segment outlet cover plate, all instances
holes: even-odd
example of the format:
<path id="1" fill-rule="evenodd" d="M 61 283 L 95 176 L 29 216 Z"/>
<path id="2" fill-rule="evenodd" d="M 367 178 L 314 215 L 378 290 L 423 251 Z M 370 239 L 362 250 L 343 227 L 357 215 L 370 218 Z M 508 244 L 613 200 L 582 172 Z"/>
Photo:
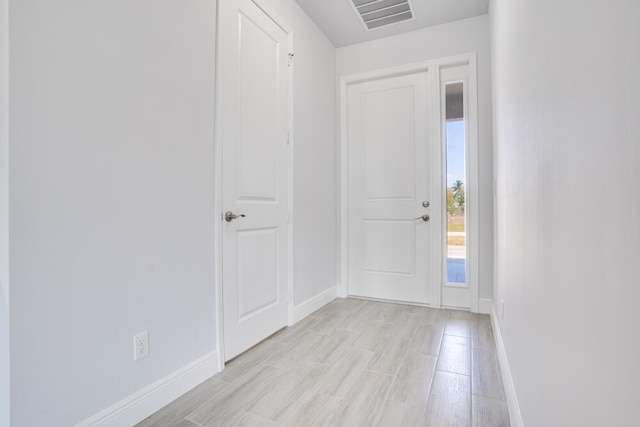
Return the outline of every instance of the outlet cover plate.
<path id="1" fill-rule="evenodd" d="M 134 336 L 134 362 L 149 355 L 149 338 L 148 331 L 144 331 Z"/>

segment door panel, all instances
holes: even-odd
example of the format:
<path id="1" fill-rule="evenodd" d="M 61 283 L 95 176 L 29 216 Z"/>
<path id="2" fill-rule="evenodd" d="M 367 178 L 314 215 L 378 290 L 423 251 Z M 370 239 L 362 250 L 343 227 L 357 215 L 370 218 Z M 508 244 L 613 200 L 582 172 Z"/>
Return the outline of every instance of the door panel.
<path id="1" fill-rule="evenodd" d="M 351 295 L 428 304 L 431 296 L 431 235 L 434 224 L 418 218 L 434 208 L 424 208 L 421 202 L 430 200 L 431 205 L 438 205 L 437 196 L 432 199 L 428 113 L 428 80 L 427 71 L 353 84 L 348 87 L 348 205 L 349 291 Z"/>
<path id="2" fill-rule="evenodd" d="M 415 221 L 385 220 L 363 220 L 364 228 L 363 232 L 364 272 L 369 273 L 385 273 L 411 276 L 415 274 Z"/>
<path id="3" fill-rule="evenodd" d="M 248 0 L 220 1 L 220 44 L 221 72 L 219 86 L 222 100 L 219 125 L 222 129 L 222 212 L 230 211 L 239 216 L 228 223 L 222 218 L 222 279 L 224 322 L 224 359 L 229 360 L 286 325 L 288 317 L 288 159 L 287 146 L 289 119 L 288 69 L 289 35 L 275 21 L 253 2 Z"/>
<path id="4" fill-rule="evenodd" d="M 361 101 L 362 110 L 363 136 L 363 152 L 365 200 L 403 199 L 408 200 L 414 199 L 414 189 L 415 177 L 413 160 L 415 155 L 414 149 L 415 131 L 413 120 L 413 106 L 414 88 L 410 86 L 391 89 L 376 90 L 363 94 Z M 394 171 L 394 173 L 381 173 L 381 171 Z"/>
<path id="5" fill-rule="evenodd" d="M 242 322 L 248 317 L 253 315 L 262 310 L 268 309 L 279 302 L 278 269 L 278 228 L 267 228 L 254 230 L 242 230 L 237 232 L 238 276 L 237 280 L 238 294 L 238 319 Z"/>
<path id="6" fill-rule="evenodd" d="M 239 198 L 247 200 L 264 200 L 275 201 L 277 197 L 277 148 L 281 130 L 276 125 L 279 112 L 274 103 L 278 96 L 279 87 L 278 80 L 279 69 L 278 64 L 279 57 L 278 52 L 280 47 L 277 39 L 273 38 L 266 28 L 261 27 L 242 13 L 239 17 L 240 39 L 240 106 L 238 176 L 238 184 Z"/>

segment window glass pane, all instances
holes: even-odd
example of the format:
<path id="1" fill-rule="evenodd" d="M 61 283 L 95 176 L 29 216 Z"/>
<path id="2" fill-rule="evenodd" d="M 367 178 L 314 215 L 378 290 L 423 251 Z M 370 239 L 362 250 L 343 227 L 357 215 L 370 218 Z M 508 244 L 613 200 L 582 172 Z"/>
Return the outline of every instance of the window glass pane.
<path id="1" fill-rule="evenodd" d="M 463 96 L 463 82 L 445 84 L 445 91 L 446 96 L 445 103 L 446 118 L 445 129 L 446 151 L 446 190 L 447 246 L 447 284 L 466 284 L 466 239 L 465 184 L 466 180 L 465 153 L 466 140 L 465 135 L 464 101 Z"/>

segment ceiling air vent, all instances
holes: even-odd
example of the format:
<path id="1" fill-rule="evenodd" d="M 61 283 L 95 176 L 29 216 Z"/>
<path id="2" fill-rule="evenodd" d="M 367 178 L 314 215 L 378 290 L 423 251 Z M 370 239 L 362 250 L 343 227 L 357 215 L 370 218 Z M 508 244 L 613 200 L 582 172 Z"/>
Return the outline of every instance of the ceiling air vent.
<path id="1" fill-rule="evenodd" d="M 349 0 L 353 5 L 366 29 L 371 30 L 400 22 L 414 19 L 412 6 L 409 0 Z"/>

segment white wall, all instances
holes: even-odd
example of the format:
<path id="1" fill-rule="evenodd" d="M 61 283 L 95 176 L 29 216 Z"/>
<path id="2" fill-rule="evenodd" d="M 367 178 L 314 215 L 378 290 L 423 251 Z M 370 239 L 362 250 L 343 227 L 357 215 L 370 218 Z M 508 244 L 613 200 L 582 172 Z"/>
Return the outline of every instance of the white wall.
<path id="1" fill-rule="evenodd" d="M 336 285 L 337 213 L 336 178 L 337 174 L 336 145 L 336 114 L 335 49 L 326 37 L 293 0 L 270 0 L 280 15 L 294 30 L 294 175 L 294 304 L 298 305 Z"/>
<path id="2" fill-rule="evenodd" d="M 8 24 L 8 0 L 0 0 L 0 426 L 10 426 L 10 378 L 9 345 L 10 341 L 9 334 L 9 261 L 8 252 L 9 248 L 8 221 L 8 180 L 9 176 L 8 167 L 8 141 L 9 135 L 8 124 L 8 110 L 9 106 L 8 91 L 9 78 L 8 73 L 8 35 L 9 31 Z"/>
<path id="3" fill-rule="evenodd" d="M 493 53 L 497 195 L 496 202 L 496 301 L 505 300 L 505 314 L 499 321 L 524 424 L 529 427 L 637 425 L 638 384 L 640 380 L 640 346 L 638 338 L 640 291 L 637 268 L 640 257 L 640 103 L 640 4 L 636 0 L 586 1 L 492 0 L 492 49 Z"/>
<path id="4" fill-rule="evenodd" d="M 10 111 L 11 400 L 12 426 L 69 426 L 84 419 L 208 353 L 215 350 L 213 206 L 213 148 L 215 24 L 215 3 L 204 0 L 179 1 L 169 0 L 115 0 L 103 2 L 23 0 L 10 3 Z M 149 330 L 151 356 L 135 363 L 132 359 L 134 333 Z"/>
<path id="5" fill-rule="evenodd" d="M 479 294 L 481 299 L 488 299 L 492 298 L 493 278 L 493 183 L 492 116 L 491 89 L 491 65 L 489 35 L 489 19 L 487 14 L 479 17 L 462 20 L 421 30 L 337 49 L 337 77 L 354 74 L 401 65 L 473 52 L 477 53 L 478 83 L 479 183 Z"/>
<path id="6" fill-rule="evenodd" d="M 11 392 L 12 426 L 71 425 L 87 418 L 215 350 L 214 249 L 214 162 L 215 2 L 158 0 L 94 2 L 26 0 L 10 4 L 10 139 L 0 133 L 3 151 L 10 140 L 11 323 Z M 272 0 L 274 7 L 294 29 L 295 234 L 295 303 L 303 302 L 336 284 L 336 158 L 335 49 L 292 0 Z M 151 356 L 134 363 L 132 359 L 133 334 L 149 330 Z"/>

